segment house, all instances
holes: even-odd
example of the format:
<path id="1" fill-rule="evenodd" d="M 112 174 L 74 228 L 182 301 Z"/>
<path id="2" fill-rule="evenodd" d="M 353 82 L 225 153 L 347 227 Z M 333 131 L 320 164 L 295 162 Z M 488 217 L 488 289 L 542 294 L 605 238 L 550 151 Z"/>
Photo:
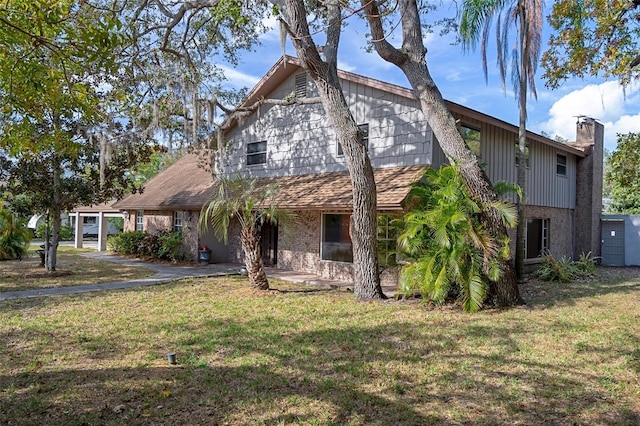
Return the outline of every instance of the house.
<path id="1" fill-rule="evenodd" d="M 350 182 L 344 157 L 320 103 L 285 107 L 265 103 L 259 110 L 240 121 L 230 120 L 225 123 L 225 142 L 218 150 L 216 169 L 219 174 L 230 176 L 237 174 L 257 178 L 260 185 L 275 184 L 279 187 L 278 205 L 296 212 L 298 222 L 287 232 L 277 227 L 265 227 L 262 232 L 262 253 L 266 262 L 279 268 L 314 273 L 331 279 L 352 280 L 351 247 L 348 227 L 352 203 Z M 593 120 L 583 119 L 578 124 L 577 143 L 564 144 L 533 133 L 527 135 L 527 199 L 525 211 L 527 219 L 526 254 L 529 262 L 536 262 L 545 249 L 557 256 L 574 256 L 583 252 L 599 253 L 602 176 L 603 126 Z M 448 163 L 410 89 L 346 72 L 340 71 L 339 75 L 345 95 L 355 119 L 364 133 L 376 180 L 379 216 L 379 240 L 382 253 L 394 244 L 388 221 L 403 210 L 403 202 L 411 185 L 427 167 L 438 167 Z M 161 223 L 168 228 L 181 218 L 192 226 L 205 197 L 204 176 L 196 178 L 197 170 L 191 168 L 195 159 L 185 158 L 149 182 L 143 194 L 134 194 L 116 204 L 129 213 L 124 229 L 152 229 Z M 490 179 L 516 182 L 516 151 L 518 127 L 457 104 L 448 101 L 448 107 L 458 122 L 461 132 L 478 156 Z M 250 93 L 244 105 L 250 105 L 263 98 L 314 97 L 316 88 L 294 57 L 281 58 Z M 237 230 L 232 227 L 228 246 L 216 243 L 218 261 L 241 262 L 242 256 Z M 214 241 L 213 235 L 206 234 L 200 240 Z M 195 249 L 195 237 L 190 234 L 189 240 Z M 181 192 L 180 198 L 173 195 L 175 191 Z M 211 179 L 206 185 L 216 185 Z"/>

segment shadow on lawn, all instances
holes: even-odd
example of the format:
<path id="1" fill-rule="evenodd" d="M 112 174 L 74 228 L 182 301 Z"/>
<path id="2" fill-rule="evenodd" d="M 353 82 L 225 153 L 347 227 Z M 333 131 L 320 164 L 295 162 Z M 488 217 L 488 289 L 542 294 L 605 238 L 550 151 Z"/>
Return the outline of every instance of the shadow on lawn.
<path id="1" fill-rule="evenodd" d="M 459 424 L 577 424 L 635 424 L 640 418 L 598 384 L 610 379 L 604 371 L 586 371 L 578 358 L 570 368 L 531 360 L 523 363 L 514 335 L 527 332 L 526 320 L 515 320 L 512 328 L 462 324 L 446 335 L 436 329 L 420 334 L 403 321 L 372 327 L 345 326 L 282 334 L 274 333 L 286 321 L 278 319 L 271 323 L 242 323 L 224 319 L 212 319 L 198 324 L 176 325 L 192 332 L 188 339 L 176 342 L 179 359 L 192 359 L 185 366 L 93 369 L 55 372 L 38 371 L 39 366 L 20 374 L 0 377 L 0 423 L 66 425 L 83 424 L 353 424 L 398 425 Z M 460 350 L 461 339 L 491 339 L 497 348 L 492 354 Z M 125 343 L 106 341 L 114 358 L 127 347 Z M 240 364 L 253 357 L 257 361 L 252 365 Z M 614 352 L 613 348 L 599 347 L 603 353 Z M 9 333 L 1 336 L 2 343 L 11 337 Z"/>
<path id="2" fill-rule="evenodd" d="M 567 283 L 554 281 L 550 282 L 540 280 L 532 276 L 526 283 L 520 286 L 521 295 L 529 307 L 548 307 L 560 305 L 574 305 L 577 299 L 604 295 L 608 294 L 637 292 L 640 288 L 640 267 L 597 267 L 596 276 Z"/>

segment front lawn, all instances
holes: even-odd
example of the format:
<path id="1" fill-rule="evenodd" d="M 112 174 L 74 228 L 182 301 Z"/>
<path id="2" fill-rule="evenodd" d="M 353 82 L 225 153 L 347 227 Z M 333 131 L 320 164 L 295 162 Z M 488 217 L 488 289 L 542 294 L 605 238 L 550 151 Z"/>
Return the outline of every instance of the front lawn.
<path id="1" fill-rule="evenodd" d="M 14 291 L 105 283 L 134 280 L 155 274 L 155 271 L 141 267 L 131 267 L 84 257 L 80 253 L 94 251 L 93 249 L 77 249 L 65 246 L 59 246 L 56 269 L 55 273 L 47 273 L 44 268 L 40 266 L 40 258 L 36 252 L 37 246 L 31 245 L 28 257 L 21 260 L 0 261 L 0 292 Z"/>
<path id="2" fill-rule="evenodd" d="M 272 281 L 272 286 L 281 291 L 256 292 L 248 289 L 244 277 L 186 280 L 169 284 L 131 290 L 0 302 L 0 424 L 95 425 L 176 425 L 180 424 L 287 425 L 381 425 L 470 424 L 477 425 L 586 424 L 637 425 L 640 418 L 640 274 L 637 270 L 629 277 L 570 284 L 529 282 L 522 288 L 529 305 L 506 311 L 487 310 L 471 316 L 451 308 L 426 308 L 414 300 L 358 304 L 351 293 Z M 176 352 L 178 365 L 167 364 L 167 353 Z"/>

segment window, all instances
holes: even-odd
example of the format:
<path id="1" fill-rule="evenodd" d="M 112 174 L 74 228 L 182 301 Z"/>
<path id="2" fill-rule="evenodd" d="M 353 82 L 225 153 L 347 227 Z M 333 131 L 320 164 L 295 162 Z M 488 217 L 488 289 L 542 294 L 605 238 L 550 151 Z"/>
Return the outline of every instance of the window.
<path id="1" fill-rule="evenodd" d="M 177 233 L 181 233 L 183 228 L 183 224 L 184 212 L 182 211 L 174 211 L 173 216 L 173 232 Z"/>
<path id="2" fill-rule="evenodd" d="M 307 77 L 306 73 L 300 73 L 295 76 L 295 88 L 294 90 L 296 99 L 297 98 L 305 98 L 307 95 Z"/>
<path id="3" fill-rule="evenodd" d="M 267 156 L 267 141 L 260 141 L 260 142 L 247 143 L 247 165 L 265 164 Z"/>
<path id="4" fill-rule="evenodd" d="M 136 212 L 136 230 L 141 231 L 145 230 L 144 229 L 144 211 L 140 211 L 142 210 Z"/>
<path id="5" fill-rule="evenodd" d="M 366 124 L 362 124 L 358 125 L 358 129 L 362 132 L 363 136 L 362 142 L 364 146 L 368 149 L 369 139 L 369 125 L 368 123 Z M 344 154 L 343 151 L 342 147 L 339 142 L 338 144 L 337 142 L 337 150 L 338 156 L 342 156 Z"/>
<path id="6" fill-rule="evenodd" d="M 529 162 L 530 158 L 529 151 L 529 147 L 527 144 L 525 147 L 525 167 L 529 169 L 530 164 Z M 517 141 L 515 144 L 515 164 L 519 166 L 519 159 L 518 155 L 519 151 L 519 144 Z"/>
<path id="7" fill-rule="evenodd" d="M 321 259 L 326 260 L 344 262 L 353 262 L 352 246 L 349 233 L 350 214 L 323 214 L 323 220 L 321 246 Z"/>
<path id="8" fill-rule="evenodd" d="M 475 153 L 477 157 L 481 157 L 481 130 L 477 129 L 464 125 L 460 125 L 460 132 L 464 140 L 470 149 Z"/>
<path id="9" fill-rule="evenodd" d="M 549 249 L 549 219 L 534 219 L 528 218 L 526 221 L 525 244 L 526 256 L 527 259 L 537 258 L 541 256 L 545 251 Z"/>
<path id="10" fill-rule="evenodd" d="M 382 214 L 377 216 L 378 230 L 378 261 L 380 266 L 395 266 L 397 263 L 395 254 L 396 250 L 397 232 L 397 228 L 393 227 L 392 222 L 395 218 L 395 216 L 388 214 Z"/>
<path id="11" fill-rule="evenodd" d="M 557 154 L 557 165 L 556 169 L 557 175 L 566 176 L 567 174 L 567 159 L 566 155 Z"/>

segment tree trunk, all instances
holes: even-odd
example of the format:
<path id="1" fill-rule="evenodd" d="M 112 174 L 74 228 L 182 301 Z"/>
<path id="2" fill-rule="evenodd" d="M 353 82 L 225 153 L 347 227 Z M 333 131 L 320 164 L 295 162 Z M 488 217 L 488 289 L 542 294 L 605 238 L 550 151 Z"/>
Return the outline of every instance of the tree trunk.
<path id="1" fill-rule="evenodd" d="M 518 222 L 516 232 L 516 246 L 515 265 L 517 282 L 521 283 L 525 281 L 524 263 L 525 255 L 525 234 L 526 172 L 526 133 L 527 109 L 526 105 L 527 101 L 527 67 L 526 62 L 529 56 L 528 52 L 526 7 L 519 0 L 520 38 L 520 63 L 516 66 L 520 66 L 519 85 L 519 128 L 517 178 L 516 182 L 523 194 L 518 199 L 517 210 L 518 208 Z"/>
<path id="2" fill-rule="evenodd" d="M 403 32 L 403 40 L 402 49 L 397 49 L 387 42 L 380 18 L 380 13 L 375 2 L 360 0 L 366 14 L 376 50 L 383 59 L 398 66 L 405 74 L 438 141 L 446 156 L 458 165 L 459 172 L 472 198 L 482 206 L 497 199 L 497 195 L 484 171 L 479 165 L 476 157 L 466 144 L 458 130 L 454 119 L 444 102 L 441 94 L 429 73 L 425 58 L 426 52 L 422 37 L 421 24 L 416 2 L 411 0 L 399 0 Z M 509 259 L 501 261 L 504 274 L 498 283 L 491 283 L 490 295 L 498 306 L 512 306 L 522 304 L 513 264 Z M 487 230 L 495 237 L 507 236 L 507 230 L 498 212 L 493 209 L 484 209 L 481 218 Z"/>
<path id="3" fill-rule="evenodd" d="M 59 240 L 61 225 L 61 185 L 60 180 L 62 172 L 57 155 L 53 155 L 52 163 L 52 188 L 53 200 L 51 209 L 49 210 L 51 218 L 51 238 L 50 242 L 46 248 L 47 250 L 46 261 L 45 265 L 48 272 L 55 271 L 57 263 L 57 251 Z"/>
<path id="4" fill-rule="evenodd" d="M 242 228 L 241 235 L 241 243 L 244 254 L 244 260 L 251 287 L 261 290 L 269 290 L 269 283 L 265 272 L 260 250 L 259 240 L 261 240 L 252 227 L 246 226 Z"/>
<path id="5" fill-rule="evenodd" d="M 285 14 L 289 32 L 298 57 L 303 67 L 316 84 L 322 104 L 344 153 L 351 179 L 353 198 L 353 210 L 351 218 L 350 234 L 353 250 L 354 293 L 358 300 L 385 299 L 380 283 L 377 254 L 377 201 L 375 180 L 367 149 L 362 140 L 362 135 L 350 111 L 337 75 L 337 50 L 341 25 L 339 4 L 327 2 L 328 14 L 327 44 L 325 48 L 325 61 L 320 57 L 317 48 L 310 35 L 304 3 L 299 0 L 287 0 Z"/>

